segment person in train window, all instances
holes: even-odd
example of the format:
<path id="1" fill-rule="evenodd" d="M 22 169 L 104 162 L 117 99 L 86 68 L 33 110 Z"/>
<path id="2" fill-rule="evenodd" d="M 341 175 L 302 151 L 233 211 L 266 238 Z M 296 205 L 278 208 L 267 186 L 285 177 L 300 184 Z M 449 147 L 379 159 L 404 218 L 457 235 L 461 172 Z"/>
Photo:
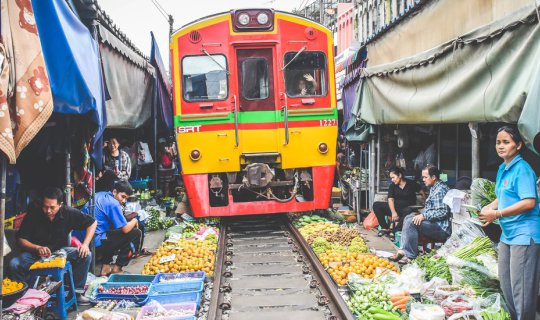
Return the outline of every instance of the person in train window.
<path id="1" fill-rule="evenodd" d="M 315 95 L 317 87 L 317 83 L 312 75 L 308 73 L 304 74 L 303 75 L 303 76 L 299 78 L 298 83 L 298 95 L 302 96 Z"/>

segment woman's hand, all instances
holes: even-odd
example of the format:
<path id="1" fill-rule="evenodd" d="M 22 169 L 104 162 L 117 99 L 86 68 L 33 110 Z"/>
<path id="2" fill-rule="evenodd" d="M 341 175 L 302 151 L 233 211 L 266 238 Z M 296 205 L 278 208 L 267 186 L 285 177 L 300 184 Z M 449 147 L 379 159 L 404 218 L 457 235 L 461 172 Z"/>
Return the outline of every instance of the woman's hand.
<path id="1" fill-rule="evenodd" d="M 398 221 L 400 218 L 398 214 L 396 213 L 398 212 L 393 212 L 392 215 L 391 220 L 394 222 Z"/>
<path id="2" fill-rule="evenodd" d="M 494 221 L 497 217 L 497 210 L 487 206 L 486 206 L 484 207 L 483 207 L 479 215 L 479 217 L 480 221 L 484 223 L 481 227 L 484 227 L 488 225 Z"/>

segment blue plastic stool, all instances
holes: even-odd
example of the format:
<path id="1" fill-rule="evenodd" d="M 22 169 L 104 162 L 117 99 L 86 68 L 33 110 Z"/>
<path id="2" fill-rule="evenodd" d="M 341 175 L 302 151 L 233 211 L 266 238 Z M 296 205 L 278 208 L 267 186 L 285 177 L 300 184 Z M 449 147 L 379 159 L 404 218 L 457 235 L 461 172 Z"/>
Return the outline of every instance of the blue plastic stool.
<path id="1" fill-rule="evenodd" d="M 71 264 L 68 260 L 63 268 L 55 268 L 37 269 L 29 271 L 31 276 L 51 276 L 53 281 L 60 281 L 62 283 L 52 296 L 56 300 L 56 304 L 53 308 L 55 312 L 59 315 L 61 320 L 68 320 L 67 312 L 73 305 L 76 312 L 78 309 Z M 66 272 L 69 277 L 69 281 L 67 290 L 66 292 L 64 279 Z"/>

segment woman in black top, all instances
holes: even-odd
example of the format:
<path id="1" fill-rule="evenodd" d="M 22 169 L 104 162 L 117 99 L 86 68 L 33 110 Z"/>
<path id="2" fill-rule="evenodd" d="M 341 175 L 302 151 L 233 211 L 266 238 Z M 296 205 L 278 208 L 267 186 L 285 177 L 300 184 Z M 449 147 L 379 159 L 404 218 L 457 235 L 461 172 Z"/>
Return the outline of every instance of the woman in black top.
<path id="1" fill-rule="evenodd" d="M 416 204 L 416 193 L 419 192 L 425 197 L 425 193 L 417 183 L 404 177 L 404 169 L 399 167 L 391 167 L 389 175 L 392 181 L 393 182 L 389 185 L 388 194 L 388 202 L 375 202 L 373 205 L 373 210 L 378 220 L 381 227 L 379 234 L 379 237 L 387 233 L 393 238 L 393 232 L 401 230 L 403 218 L 413 211 L 408 207 Z M 385 217 L 390 217 L 389 221 L 397 222 L 395 230 L 389 230 L 389 224 L 386 220 Z"/>

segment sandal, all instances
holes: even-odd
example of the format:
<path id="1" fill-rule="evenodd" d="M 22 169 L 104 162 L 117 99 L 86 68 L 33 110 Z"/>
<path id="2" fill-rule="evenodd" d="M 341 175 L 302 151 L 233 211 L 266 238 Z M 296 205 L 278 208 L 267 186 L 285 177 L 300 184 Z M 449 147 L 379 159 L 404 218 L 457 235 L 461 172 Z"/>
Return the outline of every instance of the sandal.
<path id="1" fill-rule="evenodd" d="M 392 242 L 395 241 L 395 234 L 392 232 L 391 231 L 388 235 L 389 238 Z"/>
<path id="2" fill-rule="evenodd" d="M 393 257 L 388 258 L 388 260 L 396 262 L 401 261 L 401 259 L 405 257 L 404 253 L 398 251 L 397 253 L 392 256 Z"/>
<path id="3" fill-rule="evenodd" d="M 136 253 L 134 257 L 137 258 L 145 256 L 152 256 L 154 253 L 150 251 L 145 248 L 142 249 L 138 252 Z"/>
<path id="4" fill-rule="evenodd" d="M 404 256 L 405 257 L 402 257 L 398 262 L 397 260 L 398 264 L 403 265 L 409 264 L 411 261 L 412 260 L 408 258 Z"/>
<path id="5" fill-rule="evenodd" d="M 378 233 L 377 235 L 380 237 L 381 237 L 389 233 L 389 230 L 387 229 L 381 229 Z"/>

